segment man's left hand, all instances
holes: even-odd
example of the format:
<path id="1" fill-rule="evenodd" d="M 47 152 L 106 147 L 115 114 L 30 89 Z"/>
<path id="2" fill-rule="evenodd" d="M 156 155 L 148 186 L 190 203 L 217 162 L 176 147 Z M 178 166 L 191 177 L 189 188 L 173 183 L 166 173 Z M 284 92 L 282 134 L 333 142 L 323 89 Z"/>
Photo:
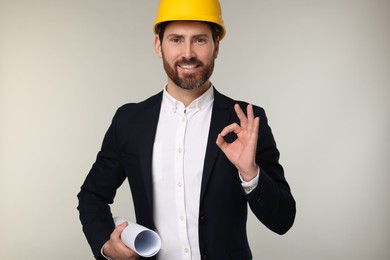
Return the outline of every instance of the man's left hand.
<path id="1" fill-rule="evenodd" d="M 249 104 L 247 107 L 247 117 L 238 104 L 235 104 L 234 108 L 240 121 L 240 125 L 236 123 L 231 124 L 225 127 L 218 136 L 216 143 L 225 154 L 230 161 L 234 164 L 239 171 L 244 181 L 249 181 L 256 177 L 258 171 L 258 167 L 255 161 L 257 141 L 258 141 L 259 123 L 259 117 L 254 117 L 253 107 Z M 233 131 L 237 135 L 237 139 L 232 144 L 225 141 L 224 137 Z"/>

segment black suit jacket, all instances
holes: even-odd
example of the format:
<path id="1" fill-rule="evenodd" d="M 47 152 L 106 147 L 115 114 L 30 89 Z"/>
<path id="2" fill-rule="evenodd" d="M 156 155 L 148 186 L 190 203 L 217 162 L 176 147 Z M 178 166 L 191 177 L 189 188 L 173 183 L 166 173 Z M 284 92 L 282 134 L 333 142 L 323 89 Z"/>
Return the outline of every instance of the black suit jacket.
<path id="1" fill-rule="evenodd" d="M 295 203 L 288 184 L 285 179 L 283 169 L 279 162 L 279 154 L 263 108 L 254 106 L 255 116 L 260 116 L 260 124 L 256 160 L 260 168 L 259 185 L 247 196 L 242 188 L 236 167 L 231 163 L 216 144 L 217 135 L 226 126 L 234 122 L 240 123 L 233 108 L 235 103 L 239 103 L 245 112 L 247 103 L 233 100 L 214 90 L 215 95 L 201 186 L 199 217 L 199 242 L 202 258 L 215 260 L 236 259 L 243 260 L 252 258 L 246 234 L 247 207 L 248 203 L 252 211 L 263 224 L 276 233 L 281 234 L 287 232 L 292 225 L 295 217 Z M 140 103 L 127 104 L 118 109 L 106 134 L 101 149 L 93 166 L 81 188 L 78 208 L 84 232 L 96 258 L 100 259 L 100 250 L 102 246 L 109 238 L 114 226 L 109 205 L 113 202 L 117 189 L 127 177 L 131 189 L 137 223 L 153 229 L 152 153 L 154 140 L 162 99 L 162 91 L 156 95 Z M 236 137 L 233 133 L 225 137 L 229 141 L 233 141 Z"/>

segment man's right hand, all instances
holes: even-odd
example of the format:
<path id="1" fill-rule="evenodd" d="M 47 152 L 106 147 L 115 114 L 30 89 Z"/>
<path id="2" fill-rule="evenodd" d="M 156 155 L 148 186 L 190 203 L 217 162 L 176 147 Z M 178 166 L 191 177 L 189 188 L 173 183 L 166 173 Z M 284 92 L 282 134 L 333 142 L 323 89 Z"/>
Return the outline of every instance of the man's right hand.
<path id="1" fill-rule="evenodd" d="M 124 222 L 116 227 L 110 236 L 110 238 L 103 246 L 103 252 L 106 256 L 116 260 L 135 260 L 139 259 L 139 255 L 131 249 L 126 246 L 121 239 L 120 236 L 123 230 L 127 227 L 128 223 Z"/>

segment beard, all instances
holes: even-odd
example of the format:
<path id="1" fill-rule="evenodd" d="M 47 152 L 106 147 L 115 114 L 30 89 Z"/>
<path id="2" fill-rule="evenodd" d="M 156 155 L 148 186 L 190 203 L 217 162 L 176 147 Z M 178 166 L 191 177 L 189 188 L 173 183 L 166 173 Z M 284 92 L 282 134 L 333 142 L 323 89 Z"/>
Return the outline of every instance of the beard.
<path id="1" fill-rule="evenodd" d="M 183 89 L 190 90 L 196 89 L 204 85 L 208 81 L 212 74 L 214 67 L 214 58 L 209 63 L 205 64 L 196 58 L 186 59 L 184 58 L 174 63 L 174 66 L 172 67 L 165 58 L 164 53 L 162 53 L 163 65 L 167 75 L 176 85 Z M 180 77 L 177 68 L 178 64 L 182 64 L 191 65 L 196 64 L 202 68 L 195 73 L 188 74 L 184 74 L 184 76 Z"/>

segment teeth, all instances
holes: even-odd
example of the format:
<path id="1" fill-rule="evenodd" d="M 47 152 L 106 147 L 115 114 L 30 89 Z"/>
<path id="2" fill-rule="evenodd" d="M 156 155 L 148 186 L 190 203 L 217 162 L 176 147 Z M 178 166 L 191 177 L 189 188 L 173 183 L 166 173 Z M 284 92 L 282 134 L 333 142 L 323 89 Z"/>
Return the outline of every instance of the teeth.
<path id="1" fill-rule="evenodd" d="M 180 65 L 181 68 L 188 69 L 196 68 L 198 66 L 194 65 Z"/>

